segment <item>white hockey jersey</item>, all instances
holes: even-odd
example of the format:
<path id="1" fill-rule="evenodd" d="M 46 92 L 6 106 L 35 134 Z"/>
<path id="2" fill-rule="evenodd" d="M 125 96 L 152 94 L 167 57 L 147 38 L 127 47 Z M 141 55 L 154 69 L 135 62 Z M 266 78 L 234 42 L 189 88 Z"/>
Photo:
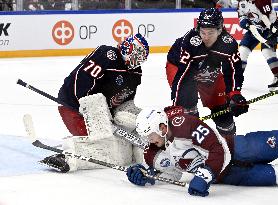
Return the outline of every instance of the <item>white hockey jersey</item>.
<path id="1" fill-rule="evenodd" d="M 238 10 L 239 20 L 242 21 L 242 20 L 247 18 L 251 23 L 257 27 L 257 29 L 264 30 L 269 27 L 271 23 L 275 22 L 276 18 L 277 18 L 275 10 L 273 9 L 271 0 L 243 0 L 238 2 Z M 268 17 L 266 18 L 263 17 Z"/>

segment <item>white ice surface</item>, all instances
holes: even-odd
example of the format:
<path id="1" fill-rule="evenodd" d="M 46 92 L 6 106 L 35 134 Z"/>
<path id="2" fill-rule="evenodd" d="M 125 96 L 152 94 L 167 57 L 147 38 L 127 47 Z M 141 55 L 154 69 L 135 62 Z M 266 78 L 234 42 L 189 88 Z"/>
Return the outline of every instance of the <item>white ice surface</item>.
<path id="1" fill-rule="evenodd" d="M 56 97 L 57 93 L 65 78 L 83 57 L 56 57 L 54 58 L 30 58 L 0 59 L 0 66 L 0 151 L 0 205 L 15 204 L 25 205 L 45 204 L 49 205 L 58 204 L 117 204 L 121 205 L 164 204 L 207 205 L 237 205 L 260 204 L 273 205 L 278 203 L 278 187 L 239 187 L 224 185 L 212 185 L 209 197 L 204 198 L 188 196 L 186 188 L 167 184 L 161 184 L 153 186 L 139 187 L 130 184 L 126 178 L 124 173 L 116 170 L 108 169 L 85 171 L 67 174 L 51 172 L 35 163 L 49 153 L 31 146 L 25 138 L 26 134 L 22 122 L 22 118 L 25 113 L 30 113 L 33 117 L 37 135 L 41 138 L 51 139 L 58 142 L 61 138 L 69 135 L 59 116 L 56 103 L 36 93 L 16 84 L 17 79 L 20 78 L 30 84 Z M 170 90 L 167 84 L 164 67 L 166 59 L 166 54 L 151 54 L 149 60 L 143 66 L 143 74 L 142 85 L 139 87 L 135 103 L 140 107 L 170 105 Z M 274 96 L 250 105 L 250 111 L 246 114 L 236 118 L 237 134 L 244 134 L 250 131 L 278 129 L 277 117 L 278 113 L 278 96 Z M 272 75 L 262 55 L 258 50 L 251 54 L 245 74 L 245 79 L 242 93 L 248 99 L 268 93 L 267 86 L 272 80 Z M 211 113 L 200 105 L 200 115 L 204 116 Z M 213 121 L 207 120 L 208 124 L 214 127 Z"/>

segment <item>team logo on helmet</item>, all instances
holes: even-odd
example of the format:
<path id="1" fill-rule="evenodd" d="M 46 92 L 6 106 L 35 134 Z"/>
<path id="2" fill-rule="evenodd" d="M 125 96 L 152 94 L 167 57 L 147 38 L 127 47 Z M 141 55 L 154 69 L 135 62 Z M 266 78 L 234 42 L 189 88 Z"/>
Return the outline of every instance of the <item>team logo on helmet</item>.
<path id="1" fill-rule="evenodd" d="M 107 58 L 114 61 L 115 60 L 117 59 L 117 55 L 116 54 L 113 50 L 109 50 L 107 53 Z"/>
<path id="2" fill-rule="evenodd" d="M 223 42 L 228 43 L 232 43 L 233 41 L 232 37 L 229 35 L 226 35 L 222 36 L 222 38 Z"/>
<path id="3" fill-rule="evenodd" d="M 182 116 L 176 116 L 178 117 L 174 117 L 172 121 L 173 126 L 180 126 L 185 120 L 186 119 Z"/>
<path id="4" fill-rule="evenodd" d="M 193 36 L 190 40 L 190 42 L 192 45 L 197 47 L 197 46 L 201 45 L 202 41 L 201 37 L 197 36 Z"/>

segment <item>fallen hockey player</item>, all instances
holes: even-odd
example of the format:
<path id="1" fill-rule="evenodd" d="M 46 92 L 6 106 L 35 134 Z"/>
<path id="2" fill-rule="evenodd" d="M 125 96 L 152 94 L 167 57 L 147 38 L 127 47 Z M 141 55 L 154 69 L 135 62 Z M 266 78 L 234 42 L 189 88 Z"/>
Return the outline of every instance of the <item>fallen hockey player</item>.
<path id="1" fill-rule="evenodd" d="M 203 122 L 196 117 L 184 113 L 183 107 L 173 106 L 164 110 L 150 109 L 145 109 L 140 112 L 137 118 L 137 131 L 140 135 L 148 138 L 150 145 L 145 151 L 144 154 L 146 165 L 140 164 L 136 164 L 127 168 L 127 176 L 129 181 L 136 185 L 145 186 L 146 183 L 155 184 L 155 180 L 145 176 L 144 173 L 154 176 L 164 177 L 189 183 L 188 191 L 190 195 L 203 196 L 209 195 L 209 188 L 212 183 L 216 183 L 245 186 L 273 186 L 278 184 L 278 165 L 268 164 L 278 158 L 278 146 L 277 144 L 278 130 L 250 132 L 245 135 L 238 135 L 225 139 Z"/>

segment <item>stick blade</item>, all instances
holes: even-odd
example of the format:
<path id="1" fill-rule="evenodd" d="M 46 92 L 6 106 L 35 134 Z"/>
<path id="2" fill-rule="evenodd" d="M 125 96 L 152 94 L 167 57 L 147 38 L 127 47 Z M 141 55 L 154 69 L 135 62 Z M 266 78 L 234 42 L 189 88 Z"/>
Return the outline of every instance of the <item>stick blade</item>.
<path id="1" fill-rule="evenodd" d="M 32 116 L 29 114 L 25 114 L 23 117 L 23 121 L 26 132 L 29 139 L 33 142 L 36 140 L 36 135 L 33 123 Z"/>

